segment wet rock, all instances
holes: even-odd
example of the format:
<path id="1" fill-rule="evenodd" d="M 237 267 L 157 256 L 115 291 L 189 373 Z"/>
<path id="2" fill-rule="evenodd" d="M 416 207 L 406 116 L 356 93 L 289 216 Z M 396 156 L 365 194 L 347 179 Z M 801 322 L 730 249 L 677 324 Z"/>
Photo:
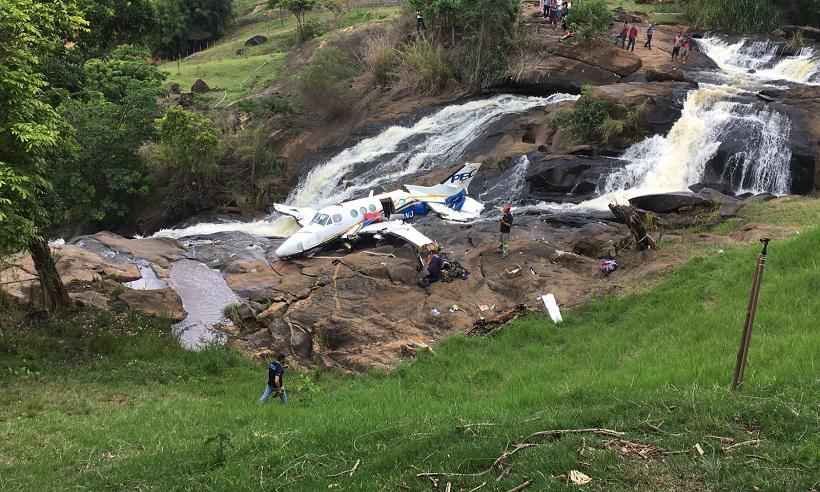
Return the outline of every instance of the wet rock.
<path id="1" fill-rule="evenodd" d="M 648 69 L 645 71 L 645 75 L 647 82 L 684 82 L 687 80 L 683 71 L 676 65 L 670 63 L 661 67 Z"/>
<path id="2" fill-rule="evenodd" d="M 804 37 L 810 39 L 812 39 L 816 41 L 820 41 L 820 28 L 811 26 L 786 25 L 781 28 L 787 33 L 793 35 L 798 33 Z"/>
<path id="3" fill-rule="evenodd" d="M 116 252 L 126 254 L 136 258 L 144 259 L 163 268 L 167 268 L 171 262 L 175 261 L 183 257 L 185 250 L 180 246 L 178 242 L 172 239 L 162 238 L 138 239 L 127 239 L 110 232 L 104 231 L 87 237 L 95 240 Z"/>
<path id="4" fill-rule="evenodd" d="M 145 314 L 169 319 L 173 321 L 182 321 L 187 316 L 179 296 L 171 289 L 149 290 L 136 290 L 127 288 L 117 296 L 117 300 L 125 304 L 128 308 Z"/>
<path id="5" fill-rule="evenodd" d="M 620 80 L 620 76 L 613 72 L 584 62 L 558 56 L 547 56 L 535 63 L 529 64 L 521 70 L 495 86 L 496 90 L 517 92 L 526 94 L 541 95 L 559 92 L 579 93 L 584 85 L 600 85 L 616 83 Z"/>
<path id="6" fill-rule="evenodd" d="M 642 107 L 642 126 L 650 134 L 666 134 L 680 117 L 682 110 L 681 100 L 688 90 L 695 89 L 697 85 L 686 82 L 663 82 L 643 83 L 633 82 L 631 83 L 622 83 L 592 88 L 590 93 L 592 97 L 633 108 Z"/>
<path id="7" fill-rule="evenodd" d="M 531 154 L 529 167 L 526 179 L 530 187 L 530 197 L 537 197 L 543 194 L 560 193 L 583 195 L 593 194 L 597 188 L 600 177 L 623 165 L 622 161 L 601 157 L 590 157 L 578 155 L 541 155 Z"/>
<path id="8" fill-rule="evenodd" d="M 255 35 L 245 41 L 244 45 L 247 47 L 256 46 L 266 43 L 269 39 L 263 35 Z"/>
<path id="9" fill-rule="evenodd" d="M 201 79 L 197 79 L 193 84 L 191 88 L 191 93 L 207 93 L 210 89 L 208 85 L 205 81 Z"/>
<path id="10" fill-rule="evenodd" d="M 620 77 L 625 77 L 634 73 L 640 69 L 642 65 L 641 59 L 635 54 L 616 47 L 610 44 L 603 44 L 590 47 L 584 47 L 565 45 L 561 45 L 557 46 L 552 56 L 556 56 L 578 61 L 618 75 Z"/>
<path id="11" fill-rule="evenodd" d="M 706 209 L 714 207 L 714 203 L 706 198 L 693 193 L 681 192 L 670 193 L 646 195 L 629 199 L 630 204 L 640 209 L 657 213 L 666 213 L 686 211 L 696 209 Z"/>
<path id="12" fill-rule="evenodd" d="M 109 304 L 110 300 L 107 296 L 97 291 L 88 290 L 86 291 L 69 293 L 69 296 L 78 306 L 91 307 L 102 310 L 108 310 L 110 306 Z"/>

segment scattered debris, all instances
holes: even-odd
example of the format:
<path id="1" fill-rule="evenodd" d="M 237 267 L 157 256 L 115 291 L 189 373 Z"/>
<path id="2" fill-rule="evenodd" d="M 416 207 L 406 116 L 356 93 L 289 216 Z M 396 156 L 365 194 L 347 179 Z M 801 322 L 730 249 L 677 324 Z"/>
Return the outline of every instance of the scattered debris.
<path id="1" fill-rule="evenodd" d="M 441 314 L 439 310 L 437 308 L 433 308 L 431 311 L 432 316 L 437 317 Z"/>
<path id="2" fill-rule="evenodd" d="M 457 311 L 461 311 L 460 307 L 458 305 L 454 304 L 449 308 L 449 312 L 452 313 L 456 312 Z"/>
<path id="3" fill-rule="evenodd" d="M 748 446 L 752 446 L 757 447 L 761 443 L 760 439 L 753 439 L 721 447 L 724 452 L 729 452 L 739 447 Z"/>
<path id="4" fill-rule="evenodd" d="M 704 456 L 705 453 L 700 443 L 696 443 L 694 446 L 694 448 L 698 453 L 700 456 Z"/>
<path id="5" fill-rule="evenodd" d="M 563 321 L 555 296 L 551 293 L 547 294 L 540 297 L 540 298 L 544 304 L 546 309 L 550 316 L 552 320 L 555 324 L 559 324 Z"/>
<path id="6" fill-rule="evenodd" d="M 472 336 L 489 336 L 504 328 L 508 322 L 530 312 L 530 310 L 526 305 L 520 304 L 511 309 L 508 309 L 491 318 L 487 319 L 481 318 L 475 321 L 472 328 L 465 332 L 465 335 Z M 493 311 L 496 309 L 494 305 L 489 308 Z"/>
<path id="7" fill-rule="evenodd" d="M 592 478 L 582 472 L 575 470 L 571 470 L 568 475 L 568 480 L 576 485 L 585 485 L 591 482 Z"/>
<path id="8" fill-rule="evenodd" d="M 612 439 L 604 443 L 605 447 L 617 451 L 621 456 L 630 457 L 638 457 L 642 459 L 649 459 L 663 454 L 663 451 L 655 445 L 630 441 L 622 439 Z"/>
<path id="9" fill-rule="evenodd" d="M 506 492 L 517 492 L 523 490 L 528 487 L 532 484 L 532 480 L 526 480 L 526 481 L 519 485 L 513 488 Z"/>
<path id="10" fill-rule="evenodd" d="M 481 312 L 485 312 L 491 309 L 490 308 L 490 307 L 486 305 L 479 305 L 479 309 Z"/>

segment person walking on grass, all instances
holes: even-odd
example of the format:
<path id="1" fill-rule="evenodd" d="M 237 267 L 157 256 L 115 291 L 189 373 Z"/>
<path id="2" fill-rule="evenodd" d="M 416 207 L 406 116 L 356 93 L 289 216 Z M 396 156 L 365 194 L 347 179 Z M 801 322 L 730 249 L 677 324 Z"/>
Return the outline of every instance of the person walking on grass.
<path id="1" fill-rule="evenodd" d="M 675 62 L 680 54 L 682 42 L 683 40 L 682 36 L 682 32 L 679 31 L 675 36 L 673 42 L 672 57 L 672 61 Z"/>
<path id="2" fill-rule="evenodd" d="M 633 24 L 630 29 L 628 34 L 629 40 L 627 47 L 627 51 L 634 51 L 636 41 L 638 34 L 638 27 Z"/>
<path id="3" fill-rule="evenodd" d="M 508 255 L 508 245 L 512 226 L 514 221 L 510 204 L 505 204 L 502 208 L 502 216 L 500 220 L 500 239 L 499 250 L 502 256 L 506 258 Z"/>
<path id="4" fill-rule="evenodd" d="M 284 368 L 284 362 L 287 354 L 280 352 L 276 360 L 272 360 L 268 365 L 268 379 L 266 387 L 259 400 L 260 403 L 264 404 L 272 397 L 278 396 L 282 404 L 287 404 L 288 398 L 283 382 Z"/>
<path id="5" fill-rule="evenodd" d="M 651 45 L 653 36 L 656 30 L 656 28 L 654 24 L 650 24 L 646 32 L 646 41 L 644 45 L 645 48 L 652 49 Z"/>

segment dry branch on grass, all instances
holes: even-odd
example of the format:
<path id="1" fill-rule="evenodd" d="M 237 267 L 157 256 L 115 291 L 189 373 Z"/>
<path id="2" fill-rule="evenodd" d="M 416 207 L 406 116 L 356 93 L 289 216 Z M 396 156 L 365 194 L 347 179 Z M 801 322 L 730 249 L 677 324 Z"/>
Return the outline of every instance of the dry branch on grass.
<path id="1" fill-rule="evenodd" d="M 341 476 L 346 474 L 350 477 L 352 477 L 357 470 L 361 462 L 361 459 L 358 459 L 351 469 L 345 470 L 341 472 L 331 475 L 328 476 L 328 478 L 333 478 Z"/>

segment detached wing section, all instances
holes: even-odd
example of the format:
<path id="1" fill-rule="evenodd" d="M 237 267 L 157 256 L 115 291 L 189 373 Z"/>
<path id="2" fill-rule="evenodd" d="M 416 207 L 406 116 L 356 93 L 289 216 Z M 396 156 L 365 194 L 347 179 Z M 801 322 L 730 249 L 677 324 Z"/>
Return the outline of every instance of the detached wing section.
<path id="1" fill-rule="evenodd" d="M 300 226 L 304 227 L 305 226 L 312 221 L 317 212 L 315 209 L 309 208 L 304 208 L 292 207 L 280 204 L 274 204 L 273 209 L 281 214 L 290 216 L 294 218 Z"/>
<path id="2" fill-rule="evenodd" d="M 483 204 L 467 196 L 460 210 L 453 209 L 444 204 L 432 202 L 426 202 L 431 210 L 446 220 L 458 222 L 465 222 L 477 219 L 480 215 L 484 208 Z"/>
<path id="3" fill-rule="evenodd" d="M 357 234 L 367 234 L 371 235 L 380 234 L 386 234 L 401 238 L 410 243 L 418 247 L 433 243 L 433 241 L 420 232 L 411 225 L 398 221 L 388 221 L 371 224 L 360 229 Z"/>

